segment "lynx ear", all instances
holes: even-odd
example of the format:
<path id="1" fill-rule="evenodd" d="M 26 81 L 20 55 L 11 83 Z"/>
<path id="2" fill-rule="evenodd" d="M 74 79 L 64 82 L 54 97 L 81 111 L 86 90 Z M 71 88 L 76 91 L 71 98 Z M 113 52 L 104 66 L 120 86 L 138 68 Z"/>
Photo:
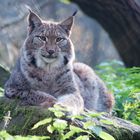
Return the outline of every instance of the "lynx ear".
<path id="1" fill-rule="evenodd" d="M 34 29 L 36 27 L 40 26 L 42 23 L 40 17 L 33 12 L 33 11 L 29 9 L 28 21 L 29 27 L 29 33 L 31 33 Z"/>
<path id="2" fill-rule="evenodd" d="M 60 26 L 65 30 L 68 35 L 70 35 L 70 32 L 73 24 L 74 18 L 75 14 L 76 16 L 77 11 L 75 11 L 72 16 L 60 23 Z"/>

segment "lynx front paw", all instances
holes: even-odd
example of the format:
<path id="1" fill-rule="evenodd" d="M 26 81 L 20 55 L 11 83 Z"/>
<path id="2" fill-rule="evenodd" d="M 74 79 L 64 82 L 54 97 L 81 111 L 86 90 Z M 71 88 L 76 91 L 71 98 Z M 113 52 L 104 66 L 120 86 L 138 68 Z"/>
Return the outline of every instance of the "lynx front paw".
<path id="1" fill-rule="evenodd" d="M 53 106 L 56 102 L 57 101 L 56 98 L 52 97 L 48 97 L 44 102 L 40 103 L 40 107 L 41 106 L 45 108 L 48 108 Z"/>

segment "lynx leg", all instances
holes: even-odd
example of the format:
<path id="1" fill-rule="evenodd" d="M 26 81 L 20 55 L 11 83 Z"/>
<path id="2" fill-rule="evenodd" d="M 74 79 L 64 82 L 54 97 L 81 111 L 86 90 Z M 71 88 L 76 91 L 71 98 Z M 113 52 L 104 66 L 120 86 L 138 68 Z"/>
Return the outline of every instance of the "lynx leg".
<path id="1" fill-rule="evenodd" d="M 98 77 L 90 67 L 84 64 L 80 63 L 75 63 L 74 66 L 74 72 L 76 73 L 76 77 L 79 77 L 77 78 L 76 78 L 78 83 L 81 83 L 79 87 L 80 87 L 81 94 L 84 100 L 85 108 L 89 110 L 95 110 L 101 112 L 110 112 L 113 106 L 114 102 L 113 95 L 108 93 L 108 91 L 105 85 L 102 80 Z"/>
<path id="2" fill-rule="evenodd" d="M 72 94 L 67 94 L 59 97 L 57 102 L 55 103 L 62 106 L 63 106 L 74 115 L 79 114 L 83 111 L 84 105 L 83 100 L 81 96 L 82 95 Z"/>
<path id="3" fill-rule="evenodd" d="M 57 99 L 52 96 L 46 93 L 40 91 L 30 90 L 24 91 L 26 90 L 21 91 L 23 90 L 19 90 L 14 88 L 9 87 L 11 88 L 6 88 L 5 92 L 5 96 L 9 98 L 16 98 L 21 100 L 21 104 L 24 105 L 31 105 L 42 106 L 47 108 L 54 105 L 56 101 L 56 100 Z"/>

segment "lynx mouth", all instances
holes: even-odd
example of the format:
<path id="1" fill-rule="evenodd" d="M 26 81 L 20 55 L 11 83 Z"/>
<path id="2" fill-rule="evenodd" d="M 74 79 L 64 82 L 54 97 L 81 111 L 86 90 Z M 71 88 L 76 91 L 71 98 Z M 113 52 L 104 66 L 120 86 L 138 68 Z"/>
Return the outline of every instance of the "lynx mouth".
<path id="1" fill-rule="evenodd" d="M 55 61 L 56 61 L 57 57 L 55 56 L 56 57 L 52 56 L 49 56 L 51 55 L 47 56 L 41 55 L 42 60 L 47 63 L 51 63 Z"/>
<path id="2" fill-rule="evenodd" d="M 51 59 L 56 59 L 57 57 L 58 56 L 48 55 L 47 56 L 42 54 L 40 55 L 44 58 Z"/>

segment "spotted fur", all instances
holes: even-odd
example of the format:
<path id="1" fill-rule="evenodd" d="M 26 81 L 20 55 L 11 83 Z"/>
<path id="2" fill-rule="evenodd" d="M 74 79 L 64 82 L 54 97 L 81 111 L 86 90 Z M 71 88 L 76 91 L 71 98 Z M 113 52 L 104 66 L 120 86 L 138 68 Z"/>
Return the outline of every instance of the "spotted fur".
<path id="1" fill-rule="evenodd" d="M 19 98 L 22 104 L 33 105 L 39 105 L 47 108 L 55 104 L 59 104 L 65 107 L 74 114 L 80 113 L 85 108 L 92 110 L 110 112 L 112 108 L 113 104 L 113 98 L 112 94 L 109 94 L 105 85 L 104 84 L 89 66 L 81 63 L 74 63 L 75 54 L 73 45 L 70 39 L 70 33 L 73 22 L 73 15 L 64 21 L 59 23 L 56 23 L 44 21 L 34 13 L 31 10 L 28 19 L 29 24 L 28 29 L 28 34 L 24 44 L 21 49 L 20 56 L 14 69 L 9 79 L 5 85 L 5 96 L 9 98 Z"/>

